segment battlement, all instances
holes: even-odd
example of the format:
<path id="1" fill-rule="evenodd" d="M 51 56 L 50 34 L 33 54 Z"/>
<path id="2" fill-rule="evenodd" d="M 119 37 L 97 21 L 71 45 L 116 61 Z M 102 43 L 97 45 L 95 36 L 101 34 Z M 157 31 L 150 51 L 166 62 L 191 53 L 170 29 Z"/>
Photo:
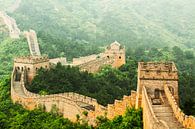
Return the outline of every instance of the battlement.
<path id="1" fill-rule="evenodd" d="M 124 46 L 123 46 L 116 41 L 110 44 L 110 45 L 105 48 L 108 50 L 121 50 L 125 49 Z"/>
<path id="2" fill-rule="evenodd" d="M 125 47 L 120 44 L 116 41 L 110 44 L 110 45 L 106 47 L 105 52 L 104 54 L 111 55 L 124 55 L 125 51 Z"/>
<path id="3" fill-rule="evenodd" d="M 92 54 L 94 55 L 84 56 L 86 57 L 73 58 L 73 65 L 80 65 L 87 62 L 97 59 L 98 55 Z"/>
<path id="4" fill-rule="evenodd" d="M 21 34 L 20 30 L 17 25 L 15 19 L 14 19 L 6 14 L 5 12 L 1 12 L 0 10 L 0 17 L 3 19 L 4 23 L 7 27 L 8 28 L 10 37 L 14 39 L 18 39 L 20 36 L 20 32 Z"/>
<path id="5" fill-rule="evenodd" d="M 19 57 L 14 59 L 14 63 L 18 63 L 31 64 L 35 64 L 45 62 L 49 62 L 49 61 L 48 57 L 38 56 L 27 56 L 23 57 Z"/>
<path id="6" fill-rule="evenodd" d="M 138 66 L 138 70 L 139 78 L 142 79 L 159 80 L 177 80 L 178 78 L 177 69 L 174 63 L 172 62 L 146 62 L 148 63 L 144 62 L 139 62 Z"/>
<path id="7" fill-rule="evenodd" d="M 138 68 L 142 71 L 162 71 L 173 72 L 177 72 L 177 69 L 174 63 L 172 62 L 139 62 L 139 64 Z"/>
<path id="8" fill-rule="evenodd" d="M 178 120 L 185 128 L 194 129 L 195 127 L 195 117 L 193 116 L 189 116 L 185 115 L 179 107 L 176 100 L 175 99 L 175 98 L 169 89 L 168 84 L 166 84 L 165 86 L 164 84 L 164 88 L 165 94 L 169 102 L 171 107 L 173 110 L 173 112 L 175 116 Z"/>

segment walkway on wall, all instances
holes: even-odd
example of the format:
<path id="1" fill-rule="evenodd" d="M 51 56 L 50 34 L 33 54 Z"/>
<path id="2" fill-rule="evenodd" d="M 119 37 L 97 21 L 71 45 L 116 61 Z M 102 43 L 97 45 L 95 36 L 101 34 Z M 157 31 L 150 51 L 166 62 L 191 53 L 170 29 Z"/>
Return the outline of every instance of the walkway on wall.
<path id="1" fill-rule="evenodd" d="M 3 20 L 5 25 L 6 25 L 9 31 L 9 34 L 11 38 L 18 39 L 20 35 L 20 30 L 17 25 L 15 19 L 14 19 L 6 14 L 5 12 L 1 12 L 0 10 L 0 18 L 1 16 Z"/>
<path id="2" fill-rule="evenodd" d="M 56 94 L 41 96 L 41 95 L 30 92 L 25 88 L 24 81 L 24 73 L 18 78 L 22 78 L 21 79 L 20 81 L 15 81 L 15 79 L 13 79 L 13 83 L 12 86 L 15 93 L 22 98 L 31 98 L 35 100 L 40 100 L 44 101 L 49 98 L 52 101 L 50 102 L 57 103 L 54 101 L 58 101 L 58 103 L 61 99 L 61 101 L 65 100 L 66 102 L 71 103 L 75 105 L 80 108 L 79 110 L 83 109 L 86 110 L 95 110 L 95 108 L 94 106 L 97 102 L 98 101 L 94 99 L 86 96 L 71 92 Z M 55 98 L 53 101 L 52 98 Z"/>
<path id="3" fill-rule="evenodd" d="M 160 90 L 160 94 L 156 95 L 155 95 L 151 93 L 151 89 L 144 86 L 142 92 L 143 93 L 142 100 L 143 114 L 144 128 L 149 129 L 185 129 L 182 123 L 177 119 L 169 100 L 168 99 L 166 93 L 165 95 L 165 90 Z"/>
<path id="4" fill-rule="evenodd" d="M 170 129 L 184 129 L 182 125 L 176 118 L 174 115 L 173 111 L 170 105 L 166 96 L 162 90 L 161 96 L 162 94 L 161 99 L 161 104 L 157 105 L 159 104 L 155 105 L 152 105 L 152 109 L 153 109 L 155 116 L 156 114 L 157 119 L 164 121 L 165 121 Z"/>
<path id="5" fill-rule="evenodd" d="M 80 65 L 79 66 L 80 69 L 84 71 L 92 72 L 93 73 L 99 71 L 101 68 L 102 67 L 105 65 L 110 65 L 114 63 L 114 58 L 112 57 L 109 58 L 105 57 L 100 57 L 102 58 L 98 58 L 94 60 L 92 60 L 88 62 L 84 63 Z"/>
<path id="6" fill-rule="evenodd" d="M 40 56 L 41 54 L 39 47 L 39 46 L 36 33 L 34 30 L 30 30 L 29 32 L 24 32 L 25 35 L 27 39 L 30 51 L 30 52 L 32 56 Z"/>

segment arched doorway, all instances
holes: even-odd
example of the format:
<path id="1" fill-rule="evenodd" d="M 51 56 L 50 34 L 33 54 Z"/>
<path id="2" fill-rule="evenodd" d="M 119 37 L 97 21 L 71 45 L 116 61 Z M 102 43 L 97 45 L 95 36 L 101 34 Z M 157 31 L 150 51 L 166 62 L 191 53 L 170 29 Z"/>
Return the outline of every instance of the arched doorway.
<path id="1" fill-rule="evenodd" d="M 159 99 L 160 97 L 160 88 L 159 90 L 158 88 L 154 90 L 154 97 L 155 99 Z"/>

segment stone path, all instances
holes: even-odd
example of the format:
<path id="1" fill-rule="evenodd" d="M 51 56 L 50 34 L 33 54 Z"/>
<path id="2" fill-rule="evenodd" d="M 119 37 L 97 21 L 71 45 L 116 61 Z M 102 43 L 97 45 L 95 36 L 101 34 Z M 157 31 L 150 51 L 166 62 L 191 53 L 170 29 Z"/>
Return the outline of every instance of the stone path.
<path id="1" fill-rule="evenodd" d="M 170 129 L 185 129 L 182 125 L 182 124 L 178 122 L 178 121 L 174 115 L 173 111 L 168 101 L 168 100 L 164 94 L 162 94 L 163 96 L 163 101 L 164 101 L 162 105 L 152 105 L 153 110 L 156 116 L 159 120 L 162 120 L 166 122 Z"/>

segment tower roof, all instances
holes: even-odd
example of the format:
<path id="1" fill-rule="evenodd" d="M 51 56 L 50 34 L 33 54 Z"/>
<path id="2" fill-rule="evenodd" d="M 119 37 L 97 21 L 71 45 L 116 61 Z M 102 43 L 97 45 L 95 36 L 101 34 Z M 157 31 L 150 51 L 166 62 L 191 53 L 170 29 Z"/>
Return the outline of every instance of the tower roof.
<path id="1" fill-rule="evenodd" d="M 121 46 L 121 44 L 116 41 L 114 41 L 114 42 L 109 45 L 111 46 Z"/>

